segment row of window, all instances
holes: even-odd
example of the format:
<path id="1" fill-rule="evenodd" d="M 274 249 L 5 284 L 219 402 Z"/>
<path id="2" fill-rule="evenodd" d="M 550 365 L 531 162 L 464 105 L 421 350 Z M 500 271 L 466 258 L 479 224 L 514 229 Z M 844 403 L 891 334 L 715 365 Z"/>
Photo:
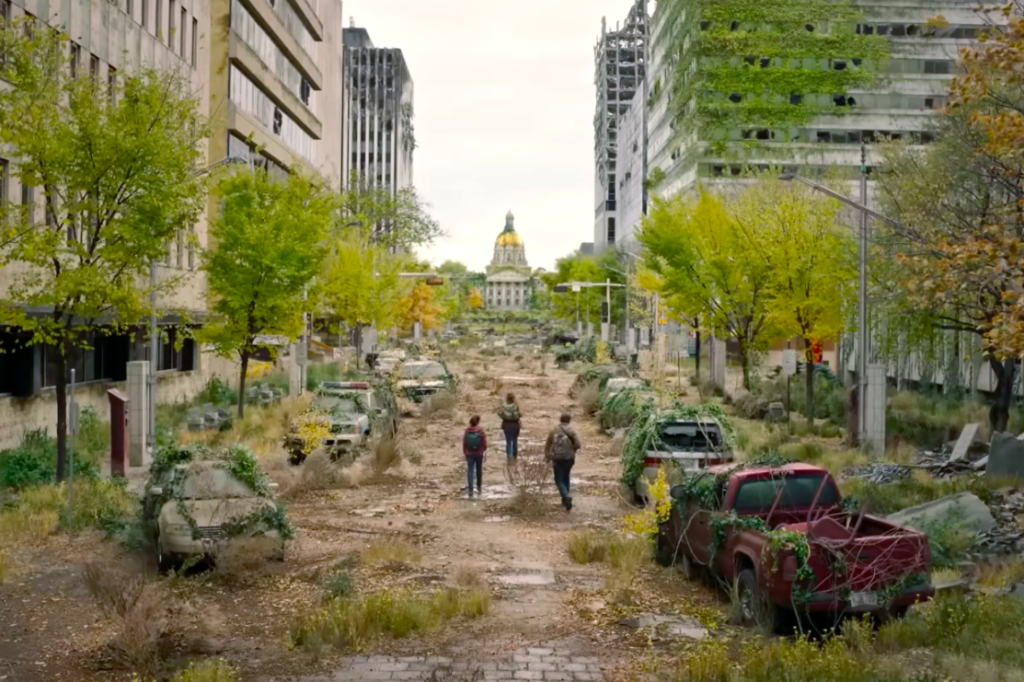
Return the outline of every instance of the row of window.
<path id="1" fill-rule="evenodd" d="M 929 132 L 913 131 L 844 130 L 805 130 L 800 131 L 788 139 L 792 142 L 807 142 L 849 144 L 873 143 L 882 140 L 906 140 L 914 144 L 926 144 L 934 142 L 934 134 Z M 731 140 L 748 140 L 771 141 L 785 137 L 779 131 L 768 129 L 747 129 L 730 135 Z"/>
<path id="2" fill-rule="evenodd" d="M 789 104 L 794 106 L 807 105 L 822 107 L 832 105 L 842 107 L 850 107 L 857 106 L 868 109 L 930 110 L 941 109 L 946 100 L 945 96 L 906 95 L 898 93 L 859 93 L 854 95 L 844 94 L 827 94 L 823 93 L 801 94 L 794 93 L 789 96 Z M 705 98 L 711 102 L 727 100 L 735 105 L 746 101 L 764 101 L 761 94 L 728 93 L 706 93 Z M 669 125 L 674 131 L 674 121 Z"/>
<path id="3" fill-rule="evenodd" d="M 230 100 L 245 112 L 254 117 L 275 135 L 279 136 L 288 146 L 306 160 L 312 163 L 313 138 L 309 135 L 291 118 L 286 114 L 254 83 L 240 70 L 233 63 L 230 67 L 229 78 Z"/>
<path id="4" fill-rule="evenodd" d="M 773 67 L 795 69 L 840 71 L 854 70 L 880 71 L 884 64 L 884 73 L 897 74 L 906 74 L 947 75 L 955 72 L 955 62 L 948 59 L 928 59 L 894 58 L 881 61 L 839 57 L 814 59 L 816 58 L 792 59 L 762 57 L 751 55 L 742 57 L 722 58 L 708 58 L 705 63 L 709 66 L 718 66 L 727 64 L 736 67 L 744 64 L 748 66 L 766 69 Z"/>
<path id="5" fill-rule="evenodd" d="M 947 26 L 943 27 L 927 24 L 883 23 L 861 23 L 854 28 L 857 35 L 872 35 L 898 37 L 925 37 L 967 39 L 976 39 L 981 29 L 973 26 Z M 704 31 L 727 27 L 730 32 L 756 32 L 763 27 L 755 22 L 701 20 L 700 29 Z M 804 29 L 809 32 L 829 33 L 830 27 L 827 22 L 805 24 Z"/>
<path id="6" fill-rule="evenodd" d="M 176 0 L 168 0 L 167 9 L 164 9 L 163 0 L 125 0 L 125 13 L 131 18 L 138 21 L 145 30 L 150 31 L 160 40 L 165 40 L 168 47 L 183 60 L 187 60 L 195 69 L 198 53 L 198 20 L 193 17 L 191 21 L 190 42 L 188 39 L 187 30 L 189 23 L 189 14 L 185 7 L 178 8 Z M 135 8 L 136 1 L 140 6 L 140 12 L 137 18 Z M 153 20 L 151 26 L 150 17 L 151 2 L 153 6 Z M 164 33 L 164 26 L 165 20 L 167 27 L 166 37 Z"/>
<path id="7" fill-rule="evenodd" d="M 251 144 L 234 133 L 228 132 L 228 157 L 243 158 L 255 168 L 264 170 L 280 180 L 287 180 L 289 174 L 286 168 L 264 154 L 256 152 Z"/>
<path id="8" fill-rule="evenodd" d="M 253 49 L 268 68 L 307 106 L 311 106 L 312 88 L 309 82 L 286 55 L 255 20 L 239 0 L 231 0 L 231 24 L 234 31 L 249 47 Z"/>
<path id="9" fill-rule="evenodd" d="M 127 362 L 148 360 L 149 348 L 144 330 L 137 329 L 134 334 L 107 334 L 96 332 L 88 332 L 81 347 L 69 352 L 65 360 L 65 380 L 70 380 L 71 370 L 75 370 L 75 383 L 107 381 L 125 381 L 127 377 Z M 36 394 L 42 389 L 55 387 L 59 376 L 60 353 L 58 347 L 49 345 L 31 346 L 19 342 L 18 337 L 6 331 L 0 331 L 0 395 L 12 395 L 16 397 L 28 397 Z M 182 334 L 177 328 L 164 328 L 157 360 L 159 371 L 193 371 L 197 366 L 198 346 L 192 338 L 179 338 Z"/>
<path id="10" fill-rule="evenodd" d="M 287 29 L 300 44 L 315 63 L 318 55 L 318 44 L 309 31 L 298 12 L 289 0 L 269 0 L 271 5 L 275 10 Z"/>
<path id="11" fill-rule="evenodd" d="M 698 173 L 703 176 L 709 175 L 716 177 L 730 176 L 737 177 L 751 176 L 755 173 L 775 172 L 794 173 L 798 171 L 806 172 L 807 166 L 803 166 L 799 169 L 794 167 L 785 166 L 780 169 L 777 165 L 763 164 L 746 164 L 734 165 L 703 163 L 698 166 Z M 868 165 L 866 169 L 869 176 L 876 172 L 876 168 Z M 821 167 L 821 172 L 829 172 L 833 167 Z"/>

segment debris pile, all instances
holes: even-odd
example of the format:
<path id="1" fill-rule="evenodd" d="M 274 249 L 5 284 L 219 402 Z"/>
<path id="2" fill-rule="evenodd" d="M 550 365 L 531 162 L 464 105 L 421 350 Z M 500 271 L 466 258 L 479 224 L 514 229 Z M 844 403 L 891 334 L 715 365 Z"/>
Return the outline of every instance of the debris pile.
<path id="1" fill-rule="evenodd" d="M 874 462 L 860 466 L 851 467 L 843 472 L 844 477 L 864 479 L 869 482 L 881 485 L 895 483 L 909 478 L 911 471 L 910 467 L 888 462 Z"/>

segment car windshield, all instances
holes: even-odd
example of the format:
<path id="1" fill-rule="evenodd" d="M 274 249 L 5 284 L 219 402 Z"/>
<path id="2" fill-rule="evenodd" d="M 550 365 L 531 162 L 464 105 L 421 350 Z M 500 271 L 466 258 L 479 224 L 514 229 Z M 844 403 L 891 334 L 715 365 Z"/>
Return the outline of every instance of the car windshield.
<path id="1" fill-rule="evenodd" d="M 693 451 L 716 450 L 722 447 L 722 437 L 720 429 L 717 424 L 712 424 L 693 422 L 670 422 L 662 425 L 659 430 L 659 436 L 662 443 L 669 451 Z"/>
<path id="2" fill-rule="evenodd" d="M 619 378 L 613 378 L 608 381 L 607 386 L 608 390 L 615 391 L 619 391 L 645 387 L 645 382 L 641 379 Z"/>
<path id="3" fill-rule="evenodd" d="M 779 503 L 779 508 L 806 508 L 810 507 L 818 490 L 826 476 L 822 474 L 802 474 L 781 476 L 747 481 L 740 486 L 733 506 L 738 513 L 752 514 L 767 513 L 771 508 L 780 488 L 783 490 Z M 822 488 L 817 505 L 827 507 L 839 504 L 840 496 L 834 482 L 828 480 Z"/>
<path id="4" fill-rule="evenodd" d="M 403 366 L 399 375 L 404 379 L 424 379 L 443 378 L 446 374 L 444 369 L 439 363 L 427 363 L 425 364 L 411 364 Z"/>
<path id="5" fill-rule="evenodd" d="M 214 466 L 190 469 L 184 479 L 182 487 L 182 497 L 192 499 L 216 499 L 245 498 L 256 497 L 255 492 L 225 469 Z"/>
<path id="6" fill-rule="evenodd" d="M 312 404 L 312 407 L 320 411 L 332 413 L 349 413 L 360 412 L 359 404 L 354 396 L 326 395 L 317 395 Z"/>

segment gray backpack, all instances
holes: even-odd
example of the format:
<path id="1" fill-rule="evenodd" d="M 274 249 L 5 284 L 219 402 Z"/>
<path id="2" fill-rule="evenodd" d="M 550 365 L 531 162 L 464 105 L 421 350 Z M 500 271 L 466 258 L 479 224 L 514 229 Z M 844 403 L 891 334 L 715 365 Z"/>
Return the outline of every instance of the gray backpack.
<path id="1" fill-rule="evenodd" d="M 563 428 L 559 427 L 555 432 L 552 447 L 552 458 L 558 460 L 564 460 L 573 459 L 575 455 L 575 450 L 572 439 L 565 432 Z"/>
<path id="2" fill-rule="evenodd" d="M 518 422 L 520 418 L 518 407 L 516 403 L 508 404 L 509 403 L 504 403 L 499 411 L 499 416 L 503 421 L 512 422 Z"/>

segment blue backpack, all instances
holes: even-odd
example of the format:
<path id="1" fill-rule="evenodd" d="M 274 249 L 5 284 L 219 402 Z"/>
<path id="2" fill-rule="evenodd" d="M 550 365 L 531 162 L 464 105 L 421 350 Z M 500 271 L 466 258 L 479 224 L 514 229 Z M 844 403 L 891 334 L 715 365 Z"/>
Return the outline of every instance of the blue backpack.
<path id="1" fill-rule="evenodd" d="M 467 431 L 465 438 L 465 447 L 467 451 L 474 452 L 481 451 L 483 442 L 482 433 L 478 431 Z"/>

